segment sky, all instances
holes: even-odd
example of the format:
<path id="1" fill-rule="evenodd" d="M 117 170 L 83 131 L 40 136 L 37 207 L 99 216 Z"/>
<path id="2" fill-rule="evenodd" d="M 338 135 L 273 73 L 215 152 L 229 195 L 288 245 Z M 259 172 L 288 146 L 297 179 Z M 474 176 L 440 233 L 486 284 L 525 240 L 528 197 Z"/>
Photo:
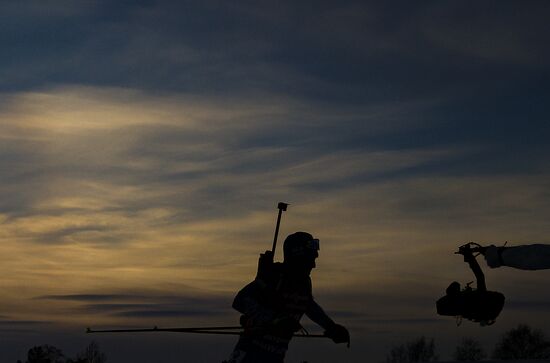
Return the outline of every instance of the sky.
<path id="1" fill-rule="evenodd" d="M 281 237 L 296 231 L 308 231 L 321 240 L 320 256 L 312 275 L 315 299 L 332 317 L 351 331 L 351 349 L 323 340 L 292 341 L 287 362 L 382 362 L 392 347 L 421 336 L 434 337 L 438 354 L 447 360 L 462 337 L 477 338 L 489 352 L 503 333 L 523 322 L 541 330 L 550 325 L 549 271 L 489 270 L 482 261 L 488 288 L 505 294 L 506 304 L 495 325 L 483 328 L 468 321 L 457 327 L 453 318 L 437 316 L 434 304 L 451 281 L 468 282 L 475 278 L 455 249 L 468 241 L 490 244 L 550 243 L 550 125 L 550 52 L 549 3 L 545 1 L 387 1 L 106 1 L 30 0 L 0 2 L 0 362 L 23 361 L 30 346 L 53 344 L 72 357 L 94 338 L 112 363 L 219 362 L 230 354 L 236 338 L 169 334 L 86 335 L 86 327 L 98 328 L 209 325 L 236 325 L 239 314 L 230 308 L 235 292 L 254 278 L 258 255 L 271 247 L 279 200 L 291 204 L 282 221 Z M 304 317 L 303 323 L 313 332 L 322 331 Z"/>

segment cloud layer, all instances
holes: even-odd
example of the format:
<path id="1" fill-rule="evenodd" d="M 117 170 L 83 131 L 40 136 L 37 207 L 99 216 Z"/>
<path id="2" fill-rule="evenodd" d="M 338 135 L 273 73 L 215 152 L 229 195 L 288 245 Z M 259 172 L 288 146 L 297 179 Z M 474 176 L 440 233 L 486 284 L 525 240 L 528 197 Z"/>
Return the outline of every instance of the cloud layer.
<path id="1" fill-rule="evenodd" d="M 435 316 L 434 303 L 451 281 L 470 282 L 473 274 L 453 251 L 463 242 L 504 243 L 549 243 L 548 142 L 548 6 L 540 2 L 518 6 L 514 2 L 444 4 L 399 2 L 390 4 L 349 1 L 305 3 L 264 1 L 255 3 L 144 1 L 128 4 L 105 2 L 30 1 L 23 4 L 1 4 L 0 119 L 0 324 L 0 356 L 21 360 L 29 345 L 50 338 L 67 343 L 87 325 L 147 326 L 237 321 L 229 306 L 234 293 L 254 276 L 258 253 L 270 247 L 278 200 L 292 203 L 283 220 L 282 235 L 298 230 L 310 231 L 321 239 L 321 255 L 313 275 L 316 299 L 336 318 L 351 328 L 356 345 L 345 359 L 362 363 L 365 356 L 383 357 L 389 346 L 420 334 L 437 336 L 447 351 L 459 339 L 452 321 Z M 540 306 L 550 298 L 542 289 L 549 276 L 544 270 L 530 275 L 502 269 L 486 271 L 488 286 L 507 295 L 507 304 L 498 325 L 489 332 L 467 325 L 460 328 L 490 344 L 500 332 L 520 322 L 548 325 L 549 317 Z M 149 361 L 162 350 L 167 361 L 181 361 L 182 350 L 207 361 L 222 360 L 221 348 L 230 350 L 231 342 L 216 339 L 220 352 L 203 348 L 212 344 L 199 338 L 142 337 L 139 354 L 124 336 L 103 341 L 114 351 L 127 345 L 127 350 L 113 359 L 122 363 L 126 356 Z M 289 360 L 341 361 L 338 347 L 303 342 L 291 348 Z"/>
<path id="2" fill-rule="evenodd" d="M 367 141 L 392 134 L 397 127 L 413 130 L 427 126 L 422 122 L 378 125 L 405 110 L 429 112 L 434 103 L 381 105 L 354 110 L 349 116 L 339 115 L 339 122 L 356 130 L 352 133 L 333 129 L 336 115 L 323 106 L 281 99 L 204 99 L 175 94 L 160 97 L 128 89 L 67 87 L 41 92 L 15 94 L 2 108 L 3 169 L 2 256 L 3 310 L 11 320 L 55 321 L 60 324 L 139 326 L 143 324 L 165 324 L 235 320 L 229 308 L 233 293 L 253 276 L 257 254 L 268 247 L 274 216 L 273 201 L 284 200 L 292 203 L 283 225 L 283 232 L 306 229 L 323 240 L 318 271 L 314 272 L 320 302 L 365 338 L 380 328 L 388 333 L 409 326 L 439 326 L 444 321 L 435 317 L 432 304 L 452 279 L 472 279 L 466 267 L 451 254 L 459 243 L 474 240 L 500 243 L 512 236 L 518 241 L 547 241 L 548 192 L 541 176 L 493 176 L 453 175 L 438 166 L 468 158 L 484 148 L 386 148 Z M 362 144 L 345 140 L 361 135 L 365 138 Z M 507 289 L 507 282 L 502 278 L 500 288 Z M 137 295 L 127 290 L 147 290 Z M 520 303 L 513 310 L 526 309 Z M 407 309 L 401 302 L 406 295 Z"/>

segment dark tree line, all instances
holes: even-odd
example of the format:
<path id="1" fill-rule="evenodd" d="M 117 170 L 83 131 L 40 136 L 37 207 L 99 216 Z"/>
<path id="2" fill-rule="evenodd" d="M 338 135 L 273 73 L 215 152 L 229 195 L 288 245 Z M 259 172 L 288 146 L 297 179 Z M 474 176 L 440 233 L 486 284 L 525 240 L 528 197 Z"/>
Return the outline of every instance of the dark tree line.
<path id="1" fill-rule="evenodd" d="M 500 359 L 550 359 L 550 341 L 548 341 L 543 332 L 539 330 L 533 329 L 526 325 L 519 325 L 518 327 L 507 332 L 497 344 L 493 353 L 493 358 Z"/>
<path id="2" fill-rule="evenodd" d="M 423 335 L 422 337 L 404 344 L 392 348 L 387 358 L 387 363 L 431 362 L 439 360 L 435 353 L 435 343 L 433 338 L 428 341 Z"/>
<path id="3" fill-rule="evenodd" d="M 65 357 L 61 350 L 53 346 L 49 345 L 36 346 L 30 349 L 27 354 L 27 359 L 24 363 L 106 363 L 107 361 L 106 354 L 101 352 L 98 344 L 93 340 L 87 347 L 74 358 Z M 23 363 L 20 359 L 16 363 Z"/>
<path id="4" fill-rule="evenodd" d="M 504 333 L 496 345 L 491 355 L 491 359 L 500 360 L 543 359 L 550 359 L 550 342 L 545 336 L 543 332 L 525 325 L 519 325 L 519 326 Z M 386 358 L 386 363 L 410 363 L 433 362 L 439 361 L 435 351 L 435 343 L 433 338 L 429 340 L 423 336 L 417 339 L 404 344 L 399 345 L 392 348 Z M 458 361 L 480 361 L 488 357 L 480 342 L 470 338 L 464 338 L 456 348 L 452 358 Z"/>

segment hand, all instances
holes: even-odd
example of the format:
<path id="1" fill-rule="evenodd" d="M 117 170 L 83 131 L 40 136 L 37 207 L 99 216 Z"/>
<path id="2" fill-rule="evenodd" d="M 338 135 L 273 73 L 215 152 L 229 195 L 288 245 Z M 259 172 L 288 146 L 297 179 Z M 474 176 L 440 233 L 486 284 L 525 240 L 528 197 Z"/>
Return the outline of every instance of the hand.
<path id="1" fill-rule="evenodd" d="M 324 334 L 328 337 L 332 339 L 335 343 L 339 344 L 340 343 L 347 343 L 348 349 L 350 345 L 350 336 L 348 331 L 344 326 L 337 324 L 335 324 L 326 330 Z"/>

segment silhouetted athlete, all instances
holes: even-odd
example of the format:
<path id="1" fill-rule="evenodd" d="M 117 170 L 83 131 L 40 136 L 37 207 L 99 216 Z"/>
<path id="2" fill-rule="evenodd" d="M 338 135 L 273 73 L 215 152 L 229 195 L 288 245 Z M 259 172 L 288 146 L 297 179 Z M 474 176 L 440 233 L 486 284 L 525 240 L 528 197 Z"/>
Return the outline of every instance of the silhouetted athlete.
<path id="1" fill-rule="evenodd" d="M 532 244 L 510 247 L 498 247 L 491 245 L 482 249 L 481 251 L 484 255 L 488 266 L 494 268 L 505 266 L 526 270 L 550 269 L 550 245 L 538 244 Z"/>
<path id="2" fill-rule="evenodd" d="M 310 273 L 315 266 L 315 260 L 318 256 L 319 240 L 314 238 L 311 234 L 304 232 L 296 232 L 285 239 L 283 248 L 284 252 L 284 263 L 271 263 L 270 267 L 259 272 L 255 280 L 243 288 L 234 299 L 233 308 L 242 313 L 241 320 L 244 330 L 229 359 L 225 363 L 282 363 L 293 334 L 301 329 L 300 320 L 304 313 L 313 321 L 325 329 L 325 334 L 336 343 L 349 343 L 350 339 L 349 333 L 346 328 L 335 323 L 314 300 L 312 293 L 312 287 Z"/>

